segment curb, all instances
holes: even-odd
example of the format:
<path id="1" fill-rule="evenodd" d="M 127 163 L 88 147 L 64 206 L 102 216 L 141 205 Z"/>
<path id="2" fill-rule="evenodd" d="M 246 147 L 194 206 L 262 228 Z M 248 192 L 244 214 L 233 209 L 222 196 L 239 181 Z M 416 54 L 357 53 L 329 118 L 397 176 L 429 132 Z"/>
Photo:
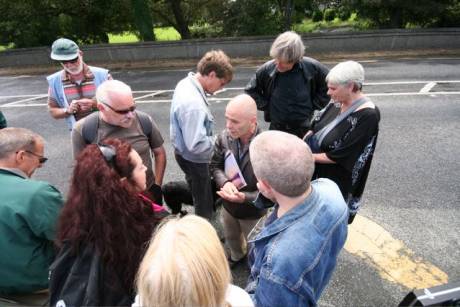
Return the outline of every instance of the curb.
<path id="1" fill-rule="evenodd" d="M 452 57 L 456 58 L 460 57 L 460 49 L 427 49 L 425 50 L 397 51 L 349 53 L 338 52 L 324 53 L 307 53 L 306 55 L 314 58 L 326 64 L 334 64 L 340 61 L 352 59 L 358 61 L 386 59 L 403 59 L 408 60 L 412 59 L 447 58 Z M 160 71 L 174 69 L 195 69 L 196 64 L 199 59 L 168 59 L 166 60 L 156 60 L 129 62 L 106 62 L 102 61 L 94 62 L 85 62 L 88 64 L 106 68 L 112 71 L 123 70 L 146 70 Z M 18 67 L 0 68 L 0 76 L 36 75 L 52 73 L 61 68 L 57 63 L 53 65 L 48 65 L 25 67 Z M 259 66 L 271 58 L 267 57 L 256 57 L 232 58 L 232 63 L 234 67 L 246 67 Z"/>

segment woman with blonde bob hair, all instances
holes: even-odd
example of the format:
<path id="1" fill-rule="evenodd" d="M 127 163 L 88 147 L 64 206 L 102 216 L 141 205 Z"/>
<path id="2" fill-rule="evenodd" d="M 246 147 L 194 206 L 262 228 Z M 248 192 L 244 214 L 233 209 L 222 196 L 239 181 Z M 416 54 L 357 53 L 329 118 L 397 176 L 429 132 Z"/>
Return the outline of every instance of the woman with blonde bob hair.
<path id="1" fill-rule="evenodd" d="M 136 282 L 138 295 L 133 306 L 254 306 L 248 294 L 240 288 L 230 284 L 231 280 L 231 274 L 223 248 L 213 227 L 207 220 L 197 216 L 190 215 L 180 219 L 171 219 L 159 226 L 141 263 L 138 273 Z"/>

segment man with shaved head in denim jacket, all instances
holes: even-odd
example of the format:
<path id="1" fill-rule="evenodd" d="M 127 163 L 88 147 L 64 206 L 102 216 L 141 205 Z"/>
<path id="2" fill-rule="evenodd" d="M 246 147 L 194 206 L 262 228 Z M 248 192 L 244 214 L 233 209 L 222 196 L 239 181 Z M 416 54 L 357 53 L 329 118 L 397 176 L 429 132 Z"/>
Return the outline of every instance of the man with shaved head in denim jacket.
<path id="1" fill-rule="evenodd" d="M 256 306 L 315 306 L 320 296 L 330 279 L 336 264 L 338 255 L 344 244 L 347 236 L 348 208 L 337 185 L 329 179 L 319 179 L 310 183 L 314 168 L 314 162 L 310 149 L 302 140 L 293 135 L 278 131 L 266 131 L 257 136 L 250 145 L 250 157 L 254 172 L 258 181 L 257 185 L 261 194 L 275 203 L 274 211 L 265 222 L 264 228 L 256 235 L 250 234 L 250 252 L 249 259 L 251 268 L 247 289 Z"/>

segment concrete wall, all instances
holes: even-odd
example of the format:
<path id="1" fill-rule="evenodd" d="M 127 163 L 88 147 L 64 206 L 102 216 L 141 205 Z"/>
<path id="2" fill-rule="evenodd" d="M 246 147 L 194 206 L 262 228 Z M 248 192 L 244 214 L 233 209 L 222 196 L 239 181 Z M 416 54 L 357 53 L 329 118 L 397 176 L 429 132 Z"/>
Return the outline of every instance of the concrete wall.
<path id="1" fill-rule="evenodd" d="M 107 44 L 80 46 L 85 53 L 85 60 L 92 63 L 109 62 L 130 62 L 169 59 L 182 59 L 199 58 L 207 51 L 211 49 L 223 49 L 230 57 L 255 57 L 268 56 L 269 48 L 275 37 L 271 36 L 255 37 L 187 40 L 171 42 L 157 42 L 122 44 Z M 332 54 L 336 52 L 346 53 L 361 52 L 398 51 L 429 49 L 449 50 L 460 49 L 460 28 L 442 28 L 438 29 L 398 30 L 382 30 L 378 31 L 321 33 L 306 34 L 302 36 L 307 48 L 307 54 Z M 39 47 L 4 51 L 0 53 L 0 67 L 12 67 L 46 65 L 52 63 L 49 57 L 50 47 Z"/>

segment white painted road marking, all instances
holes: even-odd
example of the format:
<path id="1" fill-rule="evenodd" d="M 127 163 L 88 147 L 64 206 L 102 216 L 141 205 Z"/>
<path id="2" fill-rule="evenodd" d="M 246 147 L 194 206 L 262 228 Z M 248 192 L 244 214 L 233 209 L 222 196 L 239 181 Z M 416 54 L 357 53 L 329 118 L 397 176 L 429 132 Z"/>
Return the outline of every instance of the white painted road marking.
<path id="1" fill-rule="evenodd" d="M 366 96 L 371 97 L 377 97 L 400 96 L 429 96 L 434 97 L 437 95 L 460 95 L 460 91 L 441 91 L 439 92 L 429 92 L 425 93 L 417 92 L 386 93 L 367 93 Z M 30 101 L 48 97 L 45 95 L 37 95 L 36 97 L 12 102 L 2 105 L 0 103 L 0 107 L 4 108 L 27 107 L 35 107 L 46 106 L 46 103 L 40 103 L 20 104 L 20 102 Z M 170 103 L 171 99 L 139 100 L 138 96 L 135 100 L 137 104 Z M 219 98 L 208 98 L 208 101 L 213 102 L 217 102 L 228 101 L 232 98 L 221 97 Z M 150 96 L 155 96 L 153 95 L 145 95 L 145 97 Z M 0 96 L 0 100 L 4 97 Z"/>
<path id="2" fill-rule="evenodd" d="M 430 92 L 433 87 L 436 86 L 437 83 L 435 82 L 430 82 L 426 84 L 420 91 L 420 93 L 426 93 Z"/>
<path id="3" fill-rule="evenodd" d="M 460 95 L 460 91 L 430 91 L 438 84 L 455 84 L 460 83 L 460 80 L 438 80 L 436 81 L 405 81 L 383 82 L 370 82 L 363 85 L 368 86 L 403 85 L 407 85 L 426 84 L 420 91 L 414 92 L 403 92 L 381 93 L 366 93 L 367 97 L 410 96 L 428 95 L 432 97 L 436 95 Z M 0 106 L 3 108 L 26 107 L 37 107 L 46 106 L 46 103 L 25 103 L 30 101 L 42 99 L 47 97 L 47 94 L 41 94 L 39 95 L 16 95 L 0 96 L 0 101 L 18 98 L 19 99 Z M 146 99 L 164 94 L 173 93 L 174 89 L 169 89 L 165 90 L 151 90 L 133 91 L 133 95 L 140 94 L 144 94 L 134 98 L 135 102 L 141 104 L 169 103 L 172 98 L 150 99 Z M 216 97 L 214 96 L 209 98 L 210 102 L 220 103 L 232 99 L 225 97 Z M 219 93 L 234 91 L 243 91 L 245 87 L 227 87 L 218 92 Z"/>
<path id="4" fill-rule="evenodd" d="M 37 100 L 40 99 L 45 98 L 48 96 L 46 95 L 38 95 L 30 98 L 23 99 L 9 103 L 8 103 L 2 106 L 4 107 L 15 106 L 15 105 L 29 101 Z M 24 104 L 27 105 L 29 104 Z M 45 103 L 44 105 L 46 105 Z"/>

